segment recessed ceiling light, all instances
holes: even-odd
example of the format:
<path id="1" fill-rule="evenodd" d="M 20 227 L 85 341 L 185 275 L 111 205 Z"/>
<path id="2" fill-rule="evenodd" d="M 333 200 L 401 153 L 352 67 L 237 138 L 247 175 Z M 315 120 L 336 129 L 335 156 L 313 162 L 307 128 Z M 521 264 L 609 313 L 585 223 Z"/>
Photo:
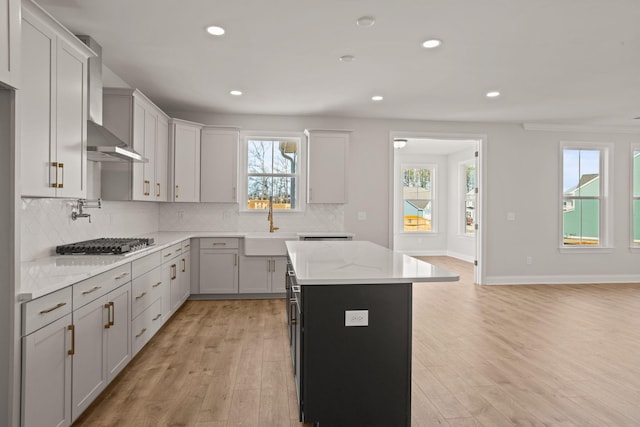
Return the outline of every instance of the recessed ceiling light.
<path id="1" fill-rule="evenodd" d="M 372 16 L 365 16 L 358 18 L 356 22 L 357 26 L 362 27 L 369 27 L 373 26 L 375 22 L 375 18 Z"/>
<path id="2" fill-rule="evenodd" d="M 427 40 L 421 44 L 425 48 L 429 48 L 429 49 L 437 47 L 441 45 L 442 43 L 442 41 L 437 39 L 429 39 L 431 40 Z"/>
<path id="3" fill-rule="evenodd" d="M 355 59 L 356 58 L 352 55 L 344 55 L 339 58 L 339 60 L 342 62 L 353 62 Z"/>
<path id="4" fill-rule="evenodd" d="M 490 98 L 494 98 L 500 96 L 500 92 L 498 91 L 491 91 L 486 93 L 486 97 Z"/>
<path id="5" fill-rule="evenodd" d="M 382 101 L 384 99 L 383 96 L 377 95 L 373 96 L 370 98 L 374 101 Z"/>
<path id="6" fill-rule="evenodd" d="M 206 29 L 207 32 L 212 35 L 219 36 L 223 35 L 225 32 L 225 31 L 222 27 L 216 26 L 208 26 Z"/>
<path id="7" fill-rule="evenodd" d="M 242 91 L 238 90 L 231 90 L 229 93 L 234 96 L 241 96 L 243 94 Z"/>

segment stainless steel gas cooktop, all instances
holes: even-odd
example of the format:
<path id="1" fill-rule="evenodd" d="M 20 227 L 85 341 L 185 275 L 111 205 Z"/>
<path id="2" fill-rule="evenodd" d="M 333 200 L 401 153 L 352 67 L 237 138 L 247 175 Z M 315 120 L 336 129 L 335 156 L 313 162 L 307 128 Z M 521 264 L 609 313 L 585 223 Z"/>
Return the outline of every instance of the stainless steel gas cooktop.
<path id="1" fill-rule="evenodd" d="M 154 244 L 154 238 L 101 238 L 56 246 L 56 253 L 63 255 L 90 255 L 103 254 L 120 255 L 143 249 Z"/>

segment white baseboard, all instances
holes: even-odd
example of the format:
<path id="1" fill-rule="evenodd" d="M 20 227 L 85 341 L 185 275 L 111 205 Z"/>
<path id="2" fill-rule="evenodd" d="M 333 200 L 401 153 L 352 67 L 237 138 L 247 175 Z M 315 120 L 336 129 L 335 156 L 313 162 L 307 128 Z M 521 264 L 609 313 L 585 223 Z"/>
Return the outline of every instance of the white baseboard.
<path id="1" fill-rule="evenodd" d="M 446 255 L 447 256 L 471 263 L 475 262 L 475 257 L 474 255 L 464 254 L 456 252 L 448 251 Z"/>
<path id="2" fill-rule="evenodd" d="M 485 278 L 485 285 L 520 285 L 543 284 L 597 284 L 620 283 L 640 283 L 640 275 L 552 275 L 548 276 L 489 276 Z"/>

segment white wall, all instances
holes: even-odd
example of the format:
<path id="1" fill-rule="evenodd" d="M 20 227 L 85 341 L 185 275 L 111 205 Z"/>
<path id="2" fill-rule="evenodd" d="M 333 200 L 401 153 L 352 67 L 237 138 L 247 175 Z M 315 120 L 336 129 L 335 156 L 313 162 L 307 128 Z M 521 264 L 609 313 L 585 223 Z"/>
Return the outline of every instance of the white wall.
<path id="1" fill-rule="evenodd" d="M 306 128 L 351 129 L 349 183 L 349 201 L 344 207 L 344 230 L 355 233 L 359 239 L 369 240 L 388 247 L 390 243 L 390 205 L 391 165 L 390 132 L 412 132 L 430 134 L 485 136 L 483 186 L 480 196 L 484 201 L 483 221 L 484 243 L 484 272 L 487 283 L 536 283 L 640 281 L 640 254 L 630 253 L 628 236 L 630 220 L 629 188 L 630 143 L 640 143 L 640 133 L 591 132 L 527 131 L 519 124 L 498 124 L 340 118 L 225 115 L 210 113 L 171 112 L 171 116 L 212 125 L 234 125 L 253 130 L 300 130 Z M 611 253 L 565 254 L 559 252 L 559 140 L 614 142 L 615 218 L 614 249 Z M 367 212 L 367 221 L 358 221 L 357 212 Z M 515 213 L 516 221 L 506 221 L 507 212 Z M 531 265 L 526 264 L 526 256 L 534 258 Z"/>

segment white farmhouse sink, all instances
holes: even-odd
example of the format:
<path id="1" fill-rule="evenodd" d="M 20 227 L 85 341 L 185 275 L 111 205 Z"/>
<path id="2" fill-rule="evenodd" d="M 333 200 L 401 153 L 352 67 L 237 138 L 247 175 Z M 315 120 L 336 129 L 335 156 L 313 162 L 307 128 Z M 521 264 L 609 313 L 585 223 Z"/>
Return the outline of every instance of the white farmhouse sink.
<path id="1" fill-rule="evenodd" d="M 250 233 L 244 236 L 244 254 L 247 256 L 285 256 L 287 253 L 285 242 L 293 240 L 299 240 L 297 233 L 277 232 L 271 233 Z"/>

